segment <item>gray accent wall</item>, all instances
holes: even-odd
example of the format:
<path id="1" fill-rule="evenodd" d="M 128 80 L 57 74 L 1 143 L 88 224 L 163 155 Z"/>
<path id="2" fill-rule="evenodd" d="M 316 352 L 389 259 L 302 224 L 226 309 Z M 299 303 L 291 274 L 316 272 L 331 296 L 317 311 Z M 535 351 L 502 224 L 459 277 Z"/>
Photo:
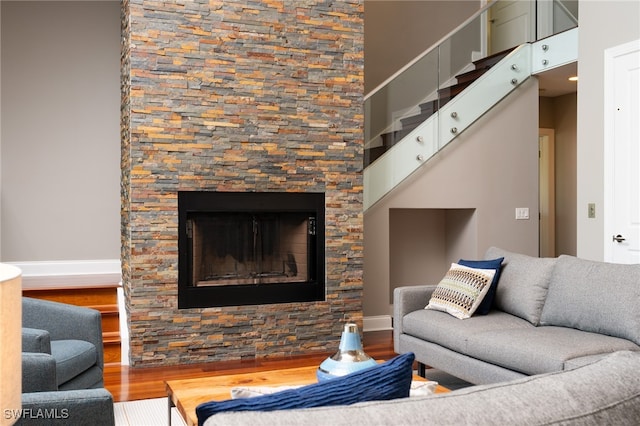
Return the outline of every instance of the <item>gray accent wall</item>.
<path id="1" fill-rule="evenodd" d="M 1 166 L 1 236 L 2 262 L 29 261 L 118 259 L 120 255 L 120 161 L 119 121 L 120 111 L 119 62 L 120 52 L 120 5 L 117 1 L 35 2 L 2 1 L 1 76 L 2 95 Z"/>

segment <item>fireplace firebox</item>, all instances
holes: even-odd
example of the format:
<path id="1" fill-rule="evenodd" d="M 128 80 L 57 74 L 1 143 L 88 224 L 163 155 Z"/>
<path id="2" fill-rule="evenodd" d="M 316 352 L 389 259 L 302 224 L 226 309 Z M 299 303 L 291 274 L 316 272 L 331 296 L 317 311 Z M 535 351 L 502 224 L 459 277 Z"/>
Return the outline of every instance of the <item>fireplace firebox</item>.
<path id="1" fill-rule="evenodd" d="M 180 191 L 178 195 L 179 230 L 178 235 L 178 308 L 195 308 L 320 301 L 325 299 L 324 266 L 324 193 L 250 192 Z"/>

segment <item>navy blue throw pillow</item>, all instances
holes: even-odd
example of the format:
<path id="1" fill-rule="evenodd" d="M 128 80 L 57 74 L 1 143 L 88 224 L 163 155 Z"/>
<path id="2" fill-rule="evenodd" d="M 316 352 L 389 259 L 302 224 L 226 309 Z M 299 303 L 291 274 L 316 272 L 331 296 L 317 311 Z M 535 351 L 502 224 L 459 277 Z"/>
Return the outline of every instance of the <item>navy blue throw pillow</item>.
<path id="1" fill-rule="evenodd" d="M 249 398 L 232 399 L 223 401 L 212 401 L 201 404 L 196 407 L 196 412 L 199 424 L 203 424 L 211 416 L 217 413 L 227 411 L 268 411 L 307 408 L 324 406 L 347 405 L 365 401 L 386 400 L 408 397 L 412 379 L 412 367 L 415 357 L 413 353 L 407 353 L 396 357 L 384 363 L 337 378 L 297 388 L 266 395 Z"/>
<path id="2" fill-rule="evenodd" d="M 472 268 L 483 269 L 495 269 L 495 274 L 489 290 L 478 308 L 474 314 L 479 315 L 486 315 L 491 311 L 493 304 L 500 275 L 501 267 L 504 257 L 490 260 L 465 260 L 461 259 L 458 264 Z"/>

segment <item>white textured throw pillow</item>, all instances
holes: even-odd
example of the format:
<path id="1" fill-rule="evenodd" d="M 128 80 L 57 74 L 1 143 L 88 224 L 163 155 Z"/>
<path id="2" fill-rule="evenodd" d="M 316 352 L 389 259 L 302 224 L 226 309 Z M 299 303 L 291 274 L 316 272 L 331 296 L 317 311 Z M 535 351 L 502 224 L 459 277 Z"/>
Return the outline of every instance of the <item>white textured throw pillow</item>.
<path id="1" fill-rule="evenodd" d="M 266 386 L 239 386 L 231 389 L 231 399 L 248 398 L 267 395 L 285 390 L 294 389 L 302 386 L 276 386 L 272 387 Z M 410 389 L 410 396 L 420 396 L 429 395 L 434 394 L 439 382 L 434 381 L 419 381 L 413 380 Z"/>
<path id="2" fill-rule="evenodd" d="M 439 283 L 434 291 L 428 304 L 425 309 L 431 309 L 446 312 L 457 318 L 462 319 L 470 318 L 476 310 L 489 290 L 491 283 L 495 273 L 495 269 L 479 269 L 463 266 L 453 262 L 450 269 Z"/>
<path id="3" fill-rule="evenodd" d="M 231 399 L 248 398 L 267 395 L 278 392 L 286 390 L 298 388 L 303 385 L 297 386 L 243 386 L 235 387 L 231 389 Z"/>

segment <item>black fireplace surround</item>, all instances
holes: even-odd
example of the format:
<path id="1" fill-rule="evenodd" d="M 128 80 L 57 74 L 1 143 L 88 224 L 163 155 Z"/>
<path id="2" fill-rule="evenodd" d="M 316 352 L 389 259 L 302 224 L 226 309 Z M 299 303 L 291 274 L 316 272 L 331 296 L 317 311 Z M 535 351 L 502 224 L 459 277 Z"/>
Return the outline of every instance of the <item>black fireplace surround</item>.
<path id="1" fill-rule="evenodd" d="M 325 299 L 324 228 L 325 230 L 325 193 L 179 191 L 178 196 L 178 305 L 179 309 L 321 301 Z"/>

